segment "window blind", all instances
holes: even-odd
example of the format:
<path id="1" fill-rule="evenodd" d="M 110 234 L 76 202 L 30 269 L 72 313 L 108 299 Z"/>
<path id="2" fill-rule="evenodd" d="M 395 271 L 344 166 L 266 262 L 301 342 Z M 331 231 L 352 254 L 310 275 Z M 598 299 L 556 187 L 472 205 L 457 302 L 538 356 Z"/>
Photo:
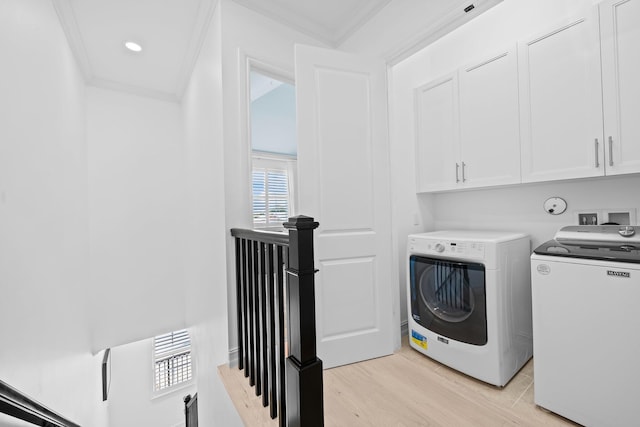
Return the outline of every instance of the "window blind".
<path id="1" fill-rule="evenodd" d="M 278 168 L 254 166 L 252 178 L 253 202 L 253 218 L 255 226 L 273 226 L 280 225 L 289 218 L 290 210 L 289 178 L 287 168 Z"/>
<path id="2" fill-rule="evenodd" d="M 159 391 L 190 380 L 193 374 L 192 369 L 191 347 L 190 338 L 187 330 L 181 330 L 154 337 L 154 367 L 155 377 L 154 390 Z"/>

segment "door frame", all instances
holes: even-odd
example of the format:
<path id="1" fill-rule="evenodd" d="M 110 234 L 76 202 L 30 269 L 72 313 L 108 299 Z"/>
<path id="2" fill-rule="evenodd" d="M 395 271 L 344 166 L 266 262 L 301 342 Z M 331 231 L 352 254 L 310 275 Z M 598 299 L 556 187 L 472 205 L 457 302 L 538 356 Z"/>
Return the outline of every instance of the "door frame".
<path id="1" fill-rule="evenodd" d="M 239 109 L 239 131 L 241 144 L 248 167 L 248 175 L 245 177 L 248 183 L 244 187 L 245 189 L 244 196 L 251 207 L 252 205 L 252 194 L 250 190 L 251 186 L 252 158 L 251 135 L 251 118 L 250 89 L 251 85 L 250 76 L 250 71 L 255 70 L 287 83 L 295 85 L 294 69 L 279 65 L 275 65 L 271 62 L 260 57 L 239 49 L 238 56 L 240 74 L 237 78 L 244 83 L 239 85 L 238 103 Z"/>

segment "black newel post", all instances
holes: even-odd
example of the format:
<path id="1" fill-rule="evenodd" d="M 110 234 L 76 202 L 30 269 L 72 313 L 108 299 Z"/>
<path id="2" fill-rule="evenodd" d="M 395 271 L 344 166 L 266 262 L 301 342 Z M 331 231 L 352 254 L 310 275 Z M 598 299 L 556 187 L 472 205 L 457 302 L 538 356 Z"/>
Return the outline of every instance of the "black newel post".
<path id="1" fill-rule="evenodd" d="M 289 230 L 289 259 L 287 271 L 287 285 L 289 306 L 288 319 L 288 331 L 290 355 L 287 359 L 286 370 L 286 384 L 287 425 L 291 427 L 311 427 L 324 425 L 323 404 L 322 361 L 316 356 L 316 340 L 314 274 L 313 231 L 319 224 L 312 218 L 304 216 L 291 217 L 283 226 Z"/>

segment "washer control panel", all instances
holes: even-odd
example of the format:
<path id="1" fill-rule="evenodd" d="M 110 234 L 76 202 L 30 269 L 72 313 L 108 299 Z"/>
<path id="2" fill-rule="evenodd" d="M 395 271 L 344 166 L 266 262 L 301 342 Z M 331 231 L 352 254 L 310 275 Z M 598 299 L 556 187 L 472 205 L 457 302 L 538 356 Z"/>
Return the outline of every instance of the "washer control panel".
<path id="1" fill-rule="evenodd" d="M 484 259 L 485 253 L 485 243 L 481 242 L 424 239 L 411 237 L 409 240 L 409 251 L 413 253 L 418 253 L 428 255 L 439 255 L 451 257 L 469 258 L 476 259 Z"/>

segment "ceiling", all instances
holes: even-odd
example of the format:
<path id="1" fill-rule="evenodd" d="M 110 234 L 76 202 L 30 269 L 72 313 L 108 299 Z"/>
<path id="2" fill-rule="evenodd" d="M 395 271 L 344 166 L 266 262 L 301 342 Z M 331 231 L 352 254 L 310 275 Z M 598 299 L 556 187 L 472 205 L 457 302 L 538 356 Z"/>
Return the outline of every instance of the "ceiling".
<path id="1" fill-rule="evenodd" d="M 88 84 L 173 101 L 180 99 L 198 53 L 198 47 L 215 5 L 213 0 L 52 0 L 70 45 Z M 143 46 L 142 52 L 132 53 L 124 47 L 125 40 L 133 40 Z"/>
<path id="2" fill-rule="evenodd" d="M 70 45 L 88 84 L 176 102 L 180 100 L 198 54 L 198 50 L 218 0 L 52 0 Z M 412 13 L 406 5 L 417 0 L 232 0 L 237 3 L 288 26 L 310 35 L 329 46 L 336 47 L 375 17 L 380 21 L 380 11 L 391 3 L 407 13 Z M 132 53 L 123 46 L 126 40 L 133 40 L 144 46 L 141 53 Z M 436 0 L 441 4 L 460 3 L 449 0 Z"/>

